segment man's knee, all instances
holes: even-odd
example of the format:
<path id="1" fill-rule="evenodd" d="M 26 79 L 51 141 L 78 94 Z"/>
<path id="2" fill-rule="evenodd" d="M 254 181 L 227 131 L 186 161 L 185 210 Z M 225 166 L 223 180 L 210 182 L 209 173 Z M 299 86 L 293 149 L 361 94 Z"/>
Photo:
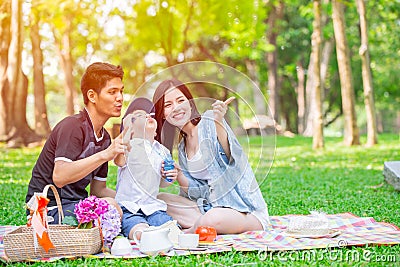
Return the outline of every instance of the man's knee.
<path id="1" fill-rule="evenodd" d="M 105 197 L 102 199 L 106 200 L 109 204 L 114 206 L 117 210 L 120 215 L 120 219 L 122 220 L 122 217 L 123 213 L 121 208 L 115 199 L 110 197 Z"/>
<path id="2" fill-rule="evenodd" d="M 171 194 L 167 193 L 159 193 L 157 196 L 157 198 L 166 202 L 167 201 L 171 199 Z"/>

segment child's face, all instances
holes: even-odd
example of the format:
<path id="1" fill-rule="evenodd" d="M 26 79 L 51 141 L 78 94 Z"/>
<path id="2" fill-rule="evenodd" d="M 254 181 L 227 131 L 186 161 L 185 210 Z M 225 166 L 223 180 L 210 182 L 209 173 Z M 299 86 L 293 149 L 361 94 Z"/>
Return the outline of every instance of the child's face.
<path id="1" fill-rule="evenodd" d="M 132 122 L 133 136 L 140 137 L 150 136 L 154 137 L 155 133 L 156 133 L 157 123 L 155 119 L 153 118 L 143 110 L 137 110 L 132 113 Z"/>

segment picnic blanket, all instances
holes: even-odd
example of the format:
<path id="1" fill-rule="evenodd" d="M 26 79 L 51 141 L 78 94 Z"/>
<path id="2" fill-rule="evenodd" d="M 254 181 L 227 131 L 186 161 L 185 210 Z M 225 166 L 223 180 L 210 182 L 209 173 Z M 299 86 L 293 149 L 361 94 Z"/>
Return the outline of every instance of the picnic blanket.
<path id="1" fill-rule="evenodd" d="M 270 216 L 271 226 L 268 231 L 251 231 L 236 235 L 218 235 L 215 242 L 204 247 L 192 250 L 184 250 L 177 248 L 171 249 L 168 253 L 162 254 L 169 256 L 180 256 L 192 254 L 214 253 L 234 250 L 241 251 L 266 251 L 271 252 L 280 251 L 303 250 L 323 248 L 342 248 L 348 246 L 385 245 L 389 245 L 400 244 L 400 228 L 393 224 L 375 221 L 372 217 L 358 217 L 350 213 L 342 213 L 338 214 L 327 215 L 330 227 L 335 229 L 335 236 L 326 236 L 321 238 L 291 237 L 286 233 L 291 217 L 300 215 Z M 141 253 L 135 243 L 131 242 L 133 250 L 130 254 L 122 256 L 115 256 L 108 253 L 98 253 L 87 257 L 102 258 L 130 258 L 147 257 L 147 255 Z M 16 228 L 18 226 L 0 226 L 0 256 L 3 261 L 7 261 L 3 244 L 3 237 L 5 233 Z M 37 259 L 37 261 L 53 261 L 64 257 L 53 257 L 55 258 Z"/>

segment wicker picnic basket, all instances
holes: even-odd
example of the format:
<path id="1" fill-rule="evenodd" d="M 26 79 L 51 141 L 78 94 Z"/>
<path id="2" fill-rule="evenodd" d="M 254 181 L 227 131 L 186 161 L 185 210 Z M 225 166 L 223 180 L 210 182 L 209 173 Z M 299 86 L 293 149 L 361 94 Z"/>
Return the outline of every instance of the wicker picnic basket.
<path id="1" fill-rule="evenodd" d="M 73 226 L 65 225 L 61 225 L 61 222 L 64 217 L 59 196 L 56 188 L 52 185 L 47 185 L 43 191 L 43 195 L 47 198 L 47 192 L 49 188 L 51 188 L 56 199 L 59 216 L 59 225 L 49 225 L 48 234 L 55 248 L 51 248 L 47 253 L 39 244 L 35 249 L 33 231 L 32 227 L 24 226 L 18 227 L 17 229 L 6 234 L 3 241 L 6 256 L 8 257 L 9 261 L 16 261 L 31 260 L 39 258 L 43 258 L 63 256 L 81 256 L 94 254 L 100 251 L 102 247 L 101 231 L 101 227 L 95 227 L 88 229 L 79 229 Z"/>

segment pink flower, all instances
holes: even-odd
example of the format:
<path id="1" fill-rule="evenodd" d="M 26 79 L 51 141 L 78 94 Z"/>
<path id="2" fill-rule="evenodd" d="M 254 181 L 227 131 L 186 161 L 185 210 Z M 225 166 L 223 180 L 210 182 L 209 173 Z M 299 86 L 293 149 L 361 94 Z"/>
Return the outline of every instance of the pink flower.
<path id="1" fill-rule="evenodd" d="M 91 196 L 83 200 L 80 200 L 78 204 L 75 205 L 75 209 L 74 212 L 79 223 L 88 223 L 94 220 L 95 220 L 108 211 L 109 205 L 107 201 L 103 199 L 100 199 L 95 196 Z"/>
<path id="2" fill-rule="evenodd" d="M 106 247 L 110 248 L 113 241 L 115 237 L 119 234 L 121 226 L 120 215 L 115 207 L 109 204 L 106 200 L 97 198 L 96 196 L 91 196 L 83 200 L 81 200 L 75 206 L 74 212 L 78 221 L 80 227 L 85 228 L 91 223 L 95 226 L 100 226 L 103 234 L 104 244 Z"/>

